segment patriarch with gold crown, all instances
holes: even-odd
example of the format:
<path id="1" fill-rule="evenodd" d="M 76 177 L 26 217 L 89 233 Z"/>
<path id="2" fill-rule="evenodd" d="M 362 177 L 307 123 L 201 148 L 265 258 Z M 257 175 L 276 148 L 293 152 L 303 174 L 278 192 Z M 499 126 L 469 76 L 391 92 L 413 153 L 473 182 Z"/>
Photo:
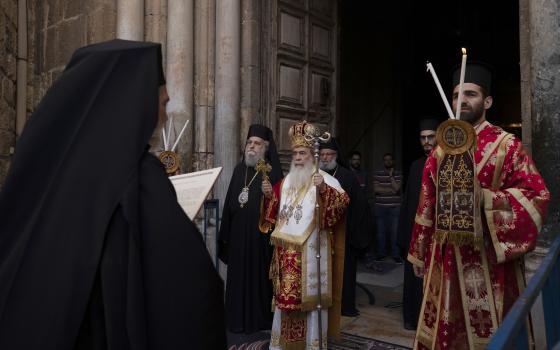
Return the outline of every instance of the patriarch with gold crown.
<path id="1" fill-rule="evenodd" d="M 337 337 L 339 333 L 340 313 L 340 304 L 344 255 L 344 234 L 345 212 L 350 199 L 336 179 L 323 171 L 317 171 L 313 151 L 314 146 L 318 153 L 318 143 L 314 145 L 308 135 L 317 134 L 317 128 L 304 120 L 292 126 L 289 131 L 292 144 L 292 160 L 290 170 L 286 177 L 272 186 L 270 182 L 263 180 L 262 189 L 264 195 L 261 212 L 260 229 L 264 232 L 271 232 L 271 243 L 274 248 L 270 272 L 273 285 L 273 297 L 272 306 L 274 313 L 271 335 L 270 349 L 327 349 L 327 335 Z"/>
<path id="2" fill-rule="evenodd" d="M 524 255 L 534 249 L 545 215 L 550 196 L 543 179 L 518 138 L 486 120 L 486 114 L 492 105 L 491 86 L 491 71 L 486 63 L 467 63 L 464 54 L 462 69 L 454 73 L 453 107 L 457 117 L 440 124 L 436 135 L 438 144 L 430 153 L 425 163 L 419 200 L 408 256 L 416 275 L 424 279 L 424 293 L 414 345 L 414 349 L 484 349 L 525 286 L 523 266 Z"/>

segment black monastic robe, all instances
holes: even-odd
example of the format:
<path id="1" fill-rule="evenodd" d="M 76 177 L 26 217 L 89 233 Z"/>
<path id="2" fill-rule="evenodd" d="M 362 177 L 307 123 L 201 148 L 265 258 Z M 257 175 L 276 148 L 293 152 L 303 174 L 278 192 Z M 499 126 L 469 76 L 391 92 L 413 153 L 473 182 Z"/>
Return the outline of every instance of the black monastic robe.
<path id="1" fill-rule="evenodd" d="M 162 84 L 160 44 L 114 40 L 80 48 L 29 119 L 17 145 L 10 170 L 0 194 L 0 349 L 50 350 L 117 349 L 122 350 L 225 349 L 226 343 L 223 309 L 223 284 L 213 265 L 199 232 L 181 208 L 161 163 L 146 150 L 158 118 L 158 86 Z"/>
<path id="2" fill-rule="evenodd" d="M 354 173 L 339 164 L 336 168 L 327 172 L 338 180 L 343 188 L 350 197 L 350 202 L 347 209 L 346 220 L 346 240 L 344 266 L 342 298 L 342 312 L 352 313 L 356 310 L 355 301 L 357 258 L 360 253 L 369 245 L 371 238 L 371 227 L 368 203 Z"/>
<path id="3" fill-rule="evenodd" d="M 421 189 L 422 172 L 427 158 L 425 156 L 416 160 L 411 164 L 401 207 L 399 222 L 397 232 L 398 238 L 398 244 L 405 256 L 409 246 Z M 403 305 L 403 315 L 404 323 L 411 326 L 416 327 L 422 300 L 422 296 L 423 280 L 414 275 L 412 264 L 405 259 L 404 266 Z"/>
<path id="4" fill-rule="evenodd" d="M 228 265 L 226 288 L 226 309 L 227 327 L 229 331 L 237 333 L 253 333 L 260 330 L 266 330 L 271 328 L 272 318 L 271 304 L 272 300 L 272 285 L 269 276 L 269 270 L 272 253 L 272 247 L 270 243 L 270 234 L 264 234 L 259 231 L 258 224 L 260 215 L 262 174 L 258 173 L 249 187 L 249 200 L 242 208 L 237 198 L 245 185 L 249 183 L 255 174 L 255 169 L 240 162 L 234 170 L 223 208 L 222 220 L 219 233 L 219 258 Z M 270 183 L 276 183 L 281 176 L 270 173 Z"/>

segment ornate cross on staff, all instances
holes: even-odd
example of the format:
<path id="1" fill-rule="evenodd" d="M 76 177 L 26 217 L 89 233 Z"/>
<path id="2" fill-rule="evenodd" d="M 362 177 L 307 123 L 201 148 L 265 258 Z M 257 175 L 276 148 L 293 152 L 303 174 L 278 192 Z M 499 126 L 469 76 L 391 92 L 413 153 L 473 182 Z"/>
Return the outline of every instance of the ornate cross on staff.
<path id="1" fill-rule="evenodd" d="M 319 346 L 319 350 L 322 350 L 323 341 L 322 330 L 322 314 L 321 293 L 322 295 L 321 286 L 322 283 L 321 278 L 321 254 L 320 250 L 321 244 L 321 234 L 320 219 L 321 217 L 319 201 L 320 197 L 319 189 L 317 186 L 316 191 L 315 218 L 315 222 L 317 226 L 316 247 L 317 251 L 316 255 L 317 263 L 317 276 L 318 280 L 317 287 L 317 304 L 316 308 L 318 312 L 318 324 Z M 329 141 L 331 137 L 331 134 L 327 132 L 321 133 L 319 129 L 309 124 L 307 124 L 304 131 L 304 137 L 307 142 L 313 143 L 314 147 L 315 169 L 315 173 L 318 173 L 319 169 L 319 149 L 320 143 L 325 143 Z"/>
<path id="2" fill-rule="evenodd" d="M 267 175 L 271 172 L 272 168 L 271 165 L 270 165 L 263 160 L 264 159 L 259 159 L 257 162 L 255 169 L 257 172 L 261 172 L 262 174 L 263 181 L 269 181 L 269 176 Z"/>

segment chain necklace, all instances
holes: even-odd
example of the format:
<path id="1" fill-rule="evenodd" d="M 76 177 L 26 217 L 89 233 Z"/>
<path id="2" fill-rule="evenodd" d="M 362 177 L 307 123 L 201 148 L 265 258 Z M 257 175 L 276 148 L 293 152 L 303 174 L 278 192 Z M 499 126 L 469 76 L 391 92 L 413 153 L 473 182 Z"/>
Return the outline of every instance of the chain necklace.
<path id="1" fill-rule="evenodd" d="M 303 216 L 302 206 L 301 204 L 310 186 L 311 182 L 309 182 L 306 187 L 305 187 L 299 191 L 291 188 L 289 189 L 288 196 L 285 203 L 280 211 L 279 216 L 280 221 L 285 221 L 286 224 L 288 224 L 291 217 L 293 216 L 297 225 Z"/>
<path id="2" fill-rule="evenodd" d="M 255 173 L 249 183 L 248 185 L 247 182 L 247 173 L 248 167 L 246 167 L 245 175 L 245 179 L 244 181 L 245 185 L 242 190 L 238 197 L 238 202 L 240 203 L 240 207 L 243 208 L 246 203 L 248 202 L 249 196 L 249 188 L 259 172 L 257 170 Z"/>

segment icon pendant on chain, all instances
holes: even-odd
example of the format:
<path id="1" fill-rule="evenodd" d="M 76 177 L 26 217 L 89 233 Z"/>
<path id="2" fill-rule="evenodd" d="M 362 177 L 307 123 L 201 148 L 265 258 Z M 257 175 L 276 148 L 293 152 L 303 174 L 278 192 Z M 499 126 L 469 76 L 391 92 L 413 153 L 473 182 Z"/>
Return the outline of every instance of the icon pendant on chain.
<path id="1" fill-rule="evenodd" d="M 240 203 L 240 207 L 243 208 L 246 203 L 248 202 L 249 194 L 249 189 L 248 187 L 244 187 L 238 197 L 238 202 Z"/>

